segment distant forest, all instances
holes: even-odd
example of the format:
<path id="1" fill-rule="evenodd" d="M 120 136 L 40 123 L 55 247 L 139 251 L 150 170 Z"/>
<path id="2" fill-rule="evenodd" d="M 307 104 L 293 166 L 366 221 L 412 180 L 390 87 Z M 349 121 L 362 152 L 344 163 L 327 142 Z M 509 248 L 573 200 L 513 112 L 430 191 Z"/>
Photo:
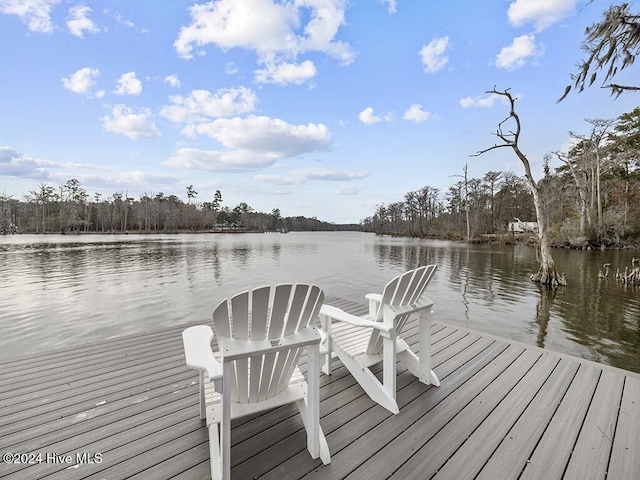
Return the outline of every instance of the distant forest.
<path id="1" fill-rule="evenodd" d="M 575 143 L 568 153 L 552 152 L 544 157 L 544 177 L 538 182 L 550 238 L 553 244 L 581 248 L 589 245 L 612 246 L 640 240 L 640 107 L 615 119 L 586 119 L 589 134 L 581 135 L 570 133 Z M 378 205 L 374 214 L 363 220 L 363 230 L 382 234 L 463 239 L 476 240 L 507 232 L 508 222 L 536 222 L 536 215 L 529 186 L 524 177 L 511 172 L 489 171 L 481 178 L 467 178 L 466 168 L 455 177 L 461 178 L 444 193 L 430 185 L 405 193 L 403 201 Z M 553 161 L 561 165 L 552 170 L 548 164 Z"/>
<path id="2" fill-rule="evenodd" d="M 524 177 L 512 172 L 489 171 L 481 178 L 468 178 L 466 166 L 459 178 L 445 193 L 429 185 L 406 193 L 403 201 L 378 205 L 374 214 L 358 224 L 339 225 L 301 216 L 284 218 L 276 207 L 269 213 L 257 212 L 244 202 L 233 207 L 223 206 L 222 193 L 218 190 L 211 201 L 199 202 L 193 186 L 186 187 L 186 202 L 174 195 L 143 195 L 137 199 L 129 197 L 122 191 L 105 198 L 95 193 L 92 199 L 76 178 L 56 187 L 42 183 L 19 200 L 0 194 L 0 233 L 97 232 L 107 233 L 118 232 L 257 231 L 306 231 L 361 230 L 380 234 L 477 240 L 506 232 L 509 222 L 536 222 L 536 216 L 531 191 Z M 552 152 L 545 156 L 543 177 L 538 183 L 543 202 L 545 218 L 552 243 L 580 248 L 591 244 L 613 246 L 640 240 L 640 107 L 615 119 L 587 119 L 588 135 L 571 134 L 575 143 L 568 153 Z M 561 165 L 552 170 L 549 165 L 552 160 Z"/>
<path id="3" fill-rule="evenodd" d="M 43 183 L 19 200 L 0 194 L 0 234 L 17 233 L 159 233 L 192 232 L 305 231 L 361 230 L 361 224 L 340 225 L 302 216 L 282 217 L 279 209 L 275 208 L 271 213 L 258 212 L 243 202 L 234 207 L 222 206 L 222 194 L 218 189 L 211 202 L 196 202 L 197 194 L 192 185 L 187 188 L 187 203 L 174 195 L 166 196 L 162 193 L 141 196 L 137 199 L 129 197 L 123 192 L 117 192 L 106 198 L 97 193 L 91 198 L 78 179 L 72 179 L 64 184 L 54 187 Z"/>

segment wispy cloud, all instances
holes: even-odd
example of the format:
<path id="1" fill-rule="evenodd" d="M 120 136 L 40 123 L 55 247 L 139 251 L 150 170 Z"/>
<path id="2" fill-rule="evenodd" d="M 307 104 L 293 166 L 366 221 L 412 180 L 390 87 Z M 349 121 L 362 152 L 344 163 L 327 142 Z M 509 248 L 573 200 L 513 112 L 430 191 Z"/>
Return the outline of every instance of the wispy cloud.
<path id="1" fill-rule="evenodd" d="M 429 44 L 424 45 L 422 49 L 418 52 L 424 67 L 425 72 L 434 73 L 443 69 L 448 62 L 448 57 L 446 53 L 449 49 L 449 36 L 434 38 Z"/>
<path id="2" fill-rule="evenodd" d="M 356 195 L 360 193 L 360 192 L 364 190 L 364 187 L 362 187 L 354 185 L 342 184 L 336 192 L 336 194 L 341 195 Z"/>
<path id="3" fill-rule="evenodd" d="M 459 101 L 460 105 L 465 108 L 472 108 L 477 107 L 488 108 L 492 107 L 499 97 L 496 95 L 490 95 L 484 96 L 479 96 L 473 97 L 469 96 L 464 98 Z"/>
<path id="4" fill-rule="evenodd" d="M 21 18 L 22 21 L 27 24 L 28 29 L 33 32 L 46 33 L 51 33 L 55 29 L 51 19 L 51 12 L 54 6 L 58 4 L 62 0 L 0 0 L 0 13 L 10 15 L 15 15 Z"/>
<path id="5" fill-rule="evenodd" d="M 7 146 L 0 146 L 0 175 L 6 176 L 27 178 L 46 179 L 49 177 L 49 173 L 44 162 L 40 161 Z"/>
<path id="6" fill-rule="evenodd" d="M 396 13 L 397 9 L 397 4 L 396 0 L 381 0 L 382 2 L 383 3 L 387 5 L 389 14 L 393 14 Z"/>
<path id="7" fill-rule="evenodd" d="M 266 174 L 255 175 L 254 178 L 263 182 L 275 185 L 296 185 L 305 184 L 311 181 L 349 181 L 362 179 L 368 177 L 370 173 L 366 170 L 356 170 L 358 171 L 349 170 L 320 168 L 312 167 L 310 168 L 289 170 L 286 175 Z M 341 188 L 346 189 L 345 184 Z"/>
<path id="8" fill-rule="evenodd" d="M 99 32 L 100 30 L 88 16 L 93 11 L 90 7 L 82 5 L 76 5 L 68 9 L 67 26 L 70 33 L 80 38 L 83 38 L 85 32 L 94 34 Z"/>

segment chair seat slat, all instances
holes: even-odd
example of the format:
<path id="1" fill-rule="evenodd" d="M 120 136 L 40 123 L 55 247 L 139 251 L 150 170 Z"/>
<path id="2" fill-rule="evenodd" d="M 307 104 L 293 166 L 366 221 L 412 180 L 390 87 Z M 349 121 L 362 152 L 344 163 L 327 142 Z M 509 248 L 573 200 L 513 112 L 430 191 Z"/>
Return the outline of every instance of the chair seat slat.
<path id="1" fill-rule="evenodd" d="M 213 311 L 215 334 L 219 350 L 214 353 L 210 351 L 211 329 L 205 326 L 192 327 L 183 333 L 185 355 L 192 368 L 222 372 L 212 376 L 215 382 L 209 381 L 209 375 L 200 375 L 201 402 L 201 417 L 206 417 L 209 432 L 211 475 L 214 480 L 230 478 L 230 451 L 231 419 L 277 407 L 292 402 L 297 403 L 307 434 L 307 447 L 313 458 L 320 458 L 325 465 L 331 462 L 327 443 L 319 423 L 319 394 L 317 377 L 307 383 L 297 365 L 303 350 L 309 348 L 309 362 L 318 366 L 320 336 L 317 330 L 309 326 L 310 321 L 317 318 L 325 295 L 317 286 L 284 284 L 275 287 L 262 287 L 240 293 L 220 303 Z"/>
<path id="2" fill-rule="evenodd" d="M 322 311 L 322 321 L 327 341 L 322 344 L 328 358 L 322 370 L 326 373 L 331 374 L 331 361 L 334 351 L 345 366 L 372 399 L 393 413 L 399 413 L 398 405 L 395 400 L 396 390 L 396 359 L 400 359 L 414 376 L 424 383 L 439 386 L 439 381 L 435 373 L 431 368 L 430 349 L 430 323 L 428 318 L 433 302 L 423 294 L 437 267 L 432 265 L 405 272 L 388 282 L 381 295 L 370 294 L 366 297 L 370 300 L 369 315 L 358 318 L 347 314 L 336 307 L 325 307 Z M 410 316 L 415 314 L 421 314 L 419 321 L 419 331 L 420 359 L 400 336 Z M 383 384 L 374 376 L 369 367 L 383 361 Z M 373 315 L 373 322 L 382 322 L 381 329 L 363 320 L 371 321 Z"/>

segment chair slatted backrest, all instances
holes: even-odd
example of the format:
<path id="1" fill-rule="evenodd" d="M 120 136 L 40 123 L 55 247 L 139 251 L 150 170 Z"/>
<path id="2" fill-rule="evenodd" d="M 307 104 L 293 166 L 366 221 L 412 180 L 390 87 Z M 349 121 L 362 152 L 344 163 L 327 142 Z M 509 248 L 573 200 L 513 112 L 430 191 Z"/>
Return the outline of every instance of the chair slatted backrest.
<path id="1" fill-rule="evenodd" d="M 212 313 L 216 337 L 227 337 L 236 339 L 261 341 L 268 340 L 273 341 L 296 332 L 309 326 L 317 317 L 325 296 L 319 287 L 305 284 L 282 284 L 274 287 L 266 286 L 243 292 L 221 302 Z M 232 401 L 242 403 L 252 403 L 272 397 L 281 391 L 288 385 L 304 347 L 295 347 L 279 351 L 232 361 L 231 395 Z"/>
<path id="2" fill-rule="evenodd" d="M 384 305 L 393 306 L 409 306 L 414 305 L 420 300 L 424 293 L 428 284 L 433 276 L 437 268 L 437 265 L 427 265 L 406 272 L 392 279 L 385 287 L 382 296 L 382 300 L 375 317 L 375 321 L 383 321 Z M 373 354 L 378 353 L 382 350 L 383 340 L 378 330 L 373 330 L 372 335 L 367 348 L 367 353 Z M 396 334 L 400 334 L 411 314 L 412 313 L 396 316 L 395 323 Z"/>

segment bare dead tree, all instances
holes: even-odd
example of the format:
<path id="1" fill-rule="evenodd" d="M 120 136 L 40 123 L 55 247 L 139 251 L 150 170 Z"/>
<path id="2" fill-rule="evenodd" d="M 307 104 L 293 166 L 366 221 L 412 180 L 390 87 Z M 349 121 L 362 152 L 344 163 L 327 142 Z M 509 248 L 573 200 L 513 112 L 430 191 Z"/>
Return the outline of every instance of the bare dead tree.
<path id="1" fill-rule="evenodd" d="M 597 212 L 598 236 L 602 236 L 604 232 L 601 187 L 601 165 L 602 161 L 601 156 L 602 145 L 607 137 L 609 128 L 615 123 L 615 119 L 586 119 L 584 120 L 592 126 L 591 132 L 589 137 L 581 136 L 571 132 L 569 133 L 573 138 L 578 139 L 587 144 L 591 145 L 595 154 L 594 161 L 595 171 L 591 181 L 595 183 L 592 189 L 592 196 L 595 192 L 597 203 Z"/>
<path id="2" fill-rule="evenodd" d="M 503 96 L 510 102 L 510 115 L 499 123 L 495 134 L 503 143 L 497 143 L 493 146 L 480 151 L 470 156 L 479 156 L 489 151 L 504 147 L 511 148 L 522 163 L 525 170 L 525 175 L 532 193 L 537 220 L 541 264 L 537 273 L 530 276 L 531 280 L 547 286 L 567 285 L 564 274 L 559 274 L 555 266 L 551 253 L 548 238 L 546 221 L 539 186 L 532 174 L 530 164 L 526 156 L 520 149 L 518 144 L 521 132 L 521 121 L 515 110 L 515 99 L 510 92 L 510 88 L 499 92 L 494 85 L 493 90 L 485 92 L 492 94 Z M 515 124 L 515 129 L 504 132 L 505 124 L 511 120 Z"/>
<path id="3" fill-rule="evenodd" d="M 586 180 L 584 177 L 584 172 L 581 171 L 580 167 L 575 164 L 570 154 L 565 154 L 559 151 L 555 151 L 554 153 L 559 160 L 568 166 L 571 175 L 573 179 L 578 193 L 580 212 L 580 235 L 586 235 L 587 223 L 591 228 L 591 221 L 588 212 L 588 205 Z"/>

